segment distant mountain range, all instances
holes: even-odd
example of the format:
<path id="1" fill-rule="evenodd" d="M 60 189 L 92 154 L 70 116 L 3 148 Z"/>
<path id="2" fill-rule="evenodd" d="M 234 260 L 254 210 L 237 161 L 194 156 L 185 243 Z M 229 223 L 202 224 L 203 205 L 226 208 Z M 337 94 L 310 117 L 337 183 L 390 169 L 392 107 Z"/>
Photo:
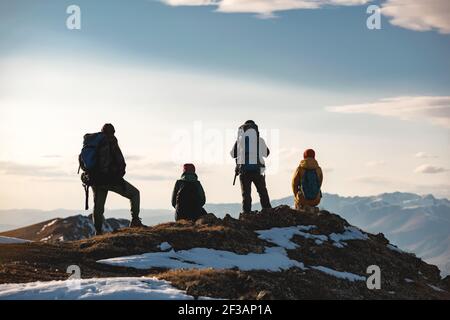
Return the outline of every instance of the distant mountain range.
<path id="1" fill-rule="evenodd" d="M 87 239 L 95 235 L 95 230 L 92 218 L 92 216 L 77 215 L 65 218 L 58 218 L 49 220 L 21 228 L 0 233 L 0 236 L 10 237 L 34 241 L 45 242 L 57 242 Z M 108 218 L 104 222 L 104 232 L 111 232 L 129 226 L 129 220 L 123 219 Z"/>
<path id="2" fill-rule="evenodd" d="M 332 194 L 324 194 L 320 207 L 343 217 L 351 224 L 373 233 L 384 233 L 389 240 L 404 250 L 413 252 L 426 261 L 439 267 L 444 275 L 450 274 L 450 201 L 446 199 L 438 199 L 430 195 L 422 196 L 410 193 L 394 192 L 375 196 L 359 197 L 344 197 Z M 0 214 L 0 230 L 9 230 L 44 221 L 48 223 L 57 217 L 63 218 L 70 216 L 79 215 L 80 211 L 60 210 L 51 211 L 25 210 L 2 210 Z M 162 222 L 173 221 L 174 213 L 170 210 L 142 210 L 141 215 L 146 225 L 154 225 Z M 206 204 L 206 210 L 222 218 L 227 214 L 237 218 L 241 208 L 240 203 L 231 203 L 227 204 Z M 129 210 L 111 210 L 106 213 L 106 217 L 129 219 Z M 293 207 L 293 197 L 287 197 L 272 202 L 273 206 L 286 204 Z M 260 209 L 259 205 L 255 205 L 255 209 Z M 20 237 L 16 234 L 11 236 Z"/>

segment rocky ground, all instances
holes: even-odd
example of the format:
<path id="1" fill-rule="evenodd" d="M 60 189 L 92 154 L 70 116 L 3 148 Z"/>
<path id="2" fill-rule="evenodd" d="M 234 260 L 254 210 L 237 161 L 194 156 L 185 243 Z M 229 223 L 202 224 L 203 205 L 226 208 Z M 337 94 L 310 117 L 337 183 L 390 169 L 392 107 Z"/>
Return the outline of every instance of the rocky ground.
<path id="1" fill-rule="evenodd" d="M 337 215 L 324 211 L 312 214 L 294 211 L 285 205 L 255 214 L 246 214 L 237 219 L 227 216 L 221 220 L 210 214 L 194 223 L 186 221 L 161 224 L 153 227 L 134 229 L 124 228 L 108 234 L 83 240 L 54 243 L 36 242 L 0 245 L 0 283 L 16 283 L 67 279 L 66 269 L 70 265 L 80 265 L 83 278 L 108 277 L 152 276 L 169 281 L 173 286 L 186 291 L 189 295 L 231 299 L 450 299 L 450 278 L 441 279 L 438 267 L 428 264 L 411 254 L 402 252 L 391 245 L 382 234 L 374 235 L 358 231 Z M 221 250 L 241 255 L 265 253 L 266 248 L 277 247 L 277 241 L 269 240 L 256 231 L 299 226 L 316 226 L 296 234 L 289 239 L 294 246 L 284 248 L 288 258 L 303 263 L 304 268 L 294 267 L 279 271 L 230 269 L 179 269 L 159 268 L 139 269 L 98 263 L 99 260 L 140 254 L 161 252 L 161 243 L 168 242 L 174 251 L 202 248 Z M 338 275 L 347 274 L 360 278 L 368 276 L 366 267 L 377 264 L 381 270 L 381 290 L 369 290 L 365 281 L 352 281 Z M 360 236 L 344 238 L 350 231 Z"/>

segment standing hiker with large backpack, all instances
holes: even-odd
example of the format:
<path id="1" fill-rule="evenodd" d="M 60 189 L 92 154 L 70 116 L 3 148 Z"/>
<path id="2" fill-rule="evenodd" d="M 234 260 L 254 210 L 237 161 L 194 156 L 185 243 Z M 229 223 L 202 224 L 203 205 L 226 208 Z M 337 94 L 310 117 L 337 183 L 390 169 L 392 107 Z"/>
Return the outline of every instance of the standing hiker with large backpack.
<path id="1" fill-rule="evenodd" d="M 237 140 L 231 152 L 231 156 L 236 159 L 236 164 L 235 179 L 239 174 L 242 194 L 242 207 L 243 213 L 251 213 L 252 205 L 251 188 L 253 182 L 259 195 L 262 208 L 265 209 L 271 208 L 270 201 L 266 185 L 265 172 L 265 163 L 264 158 L 269 156 L 270 152 L 263 138 L 260 137 L 258 127 L 253 120 L 248 120 L 239 128 Z"/>
<path id="2" fill-rule="evenodd" d="M 307 212 L 313 212 L 318 211 L 317 205 L 320 203 L 322 196 L 321 188 L 323 180 L 323 173 L 315 158 L 315 151 L 312 149 L 307 149 L 304 153 L 303 158 L 300 163 L 294 174 L 292 181 L 292 189 L 294 194 L 295 208 L 298 210 L 303 210 Z"/>
<path id="3" fill-rule="evenodd" d="M 86 192 L 86 210 L 88 210 L 88 203 L 89 187 L 92 187 L 94 195 L 94 208 L 93 216 L 95 229 L 97 235 L 103 234 L 104 210 L 105 203 L 109 191 L 114 192 L 130 200 L 132 220 L 129 227 L 140 227 L 144 226 L 139 218 L 140 206 L 140 191 L 124 179 L 126 165 L 124 157 L 118 144 L 118 140 L 115 136 L 115 127 L 111 124 L 105 124 L 101 132 L 92 134 L 85 134 L 83 148 L 79 158 L 80 167 L 83 171 L 81 178 Z"/>
<path id="4" fill-rule="evenodd" d="M 172 206 L 176 209 L 175 218 L 176 221 L 184 219 L 194 221 L 206 214 L 206 212 L 203 207 L 206 202 L 206 198 L 204 190 L 195 171 L 195 166 L 192 164 L 184 164 L 183 169 L 183 173 L 180 179 L 175 184 L 172 194 Z"/>

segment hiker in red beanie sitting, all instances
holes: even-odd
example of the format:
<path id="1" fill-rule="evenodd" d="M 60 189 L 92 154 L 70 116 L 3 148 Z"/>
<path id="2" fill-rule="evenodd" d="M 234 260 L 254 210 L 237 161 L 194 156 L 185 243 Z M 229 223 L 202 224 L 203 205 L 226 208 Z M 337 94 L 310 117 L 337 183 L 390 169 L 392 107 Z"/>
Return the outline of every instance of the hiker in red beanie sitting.
<path id="1" fill-rule="evenodd" d="M 184 219 L 194 221 L 207 213 L 203 208 L 206 202 L 205 192 L 195 172 L 195 166 L 192 164 L 184 164 L 183 169 L 183 173 L 180 179 L 175 184 L 172 195 L 172 206 L 176 209 L 175 218 L 176 221 Z"/>
<path id="2" fill-rule="evenodd" d="M 315 151 L 312 149 L 307 149 L 304 153 L 304 158 L 300 163 L 294 174 L 292 181 L 292 189 L 294 194 L 295 204 L 295 208 L 298 210 L 303 210 L 308 212 L 312 211 L 314 212 L 319 210 L 315 207 L 320 203 L 322 197 L 321 188 L 323 180 L 323 173 L 315 158 Z"/>

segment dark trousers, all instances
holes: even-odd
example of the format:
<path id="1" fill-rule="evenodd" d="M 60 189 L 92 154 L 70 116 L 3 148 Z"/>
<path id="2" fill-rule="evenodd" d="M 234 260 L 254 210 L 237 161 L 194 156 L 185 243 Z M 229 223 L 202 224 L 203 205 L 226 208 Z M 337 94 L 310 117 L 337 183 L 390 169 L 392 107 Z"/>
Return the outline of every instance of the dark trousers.
<path id="1" fill-rule="evenodd" d="M 271 206 L 266 184 L 265 176 L 262 175 L 258 172 L 248 172 L 240 174 L 240 179 L 242 195 L 243 200 L 242 203 L 243 212 L 247 213 L 251 212 L 252 203 L 251 190 L 251 184 L 253 183 L 255 186 L 260 198 L 261 205 L 263 209 L 271 208 Z"/>
<path id="2" fill-rule="evenodd" d="M 138 218 L 140 210 L 140 194 L 139 190 L 129 183 L 123 179 L 123 182 L 117 185 L 110 185 L 94 186 L 92 187 L 94 194 L 94 213 L 93 211 L 94 224 L 97 231 L 101 231 L 102 229 L 104 218 L 104 208 L 108 193 L 110 191 L 114 192 L 130 200 L 131 209 L 131 213 L 133 218 Z"/>

